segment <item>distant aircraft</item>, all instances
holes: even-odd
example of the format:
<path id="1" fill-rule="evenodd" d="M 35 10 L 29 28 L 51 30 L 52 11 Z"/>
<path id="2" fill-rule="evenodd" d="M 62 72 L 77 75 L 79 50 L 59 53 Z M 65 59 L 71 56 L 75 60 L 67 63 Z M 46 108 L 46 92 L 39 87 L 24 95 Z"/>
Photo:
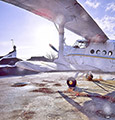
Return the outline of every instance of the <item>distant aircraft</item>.
<path id="1" fill-rule="evenodd" d="M 43 65 L 41 68 L 41 64 L 37 65 L 36 65 L 32 63 L 22 61 L 17 63 L 17 66 L 25 68 L 32 70 L 39 71 L 40 71 L 42 67 L 42 71 L 59 70 L 87 70 L 96 71 L 111 72 L 115 72 L 115 41 L 113 40 L 109 40 L 109 39 L 96 23 L 84 9 L 76 0 L 1 0 L 17 6 L 27 10 L 33 13 L 43 17 L 51 21 L 57 25 L 58 25 L 59 37 L 59 44 L 58 59 L 55 60 L 54 63 L 43 63 Z M 83 40 L 77 40 L 75 44 L 72 46 L 68 46 L 63 43 L 65 43 L 64 38 L 64 28 L 65 28 L 83 37 L 85 39 Z"/>

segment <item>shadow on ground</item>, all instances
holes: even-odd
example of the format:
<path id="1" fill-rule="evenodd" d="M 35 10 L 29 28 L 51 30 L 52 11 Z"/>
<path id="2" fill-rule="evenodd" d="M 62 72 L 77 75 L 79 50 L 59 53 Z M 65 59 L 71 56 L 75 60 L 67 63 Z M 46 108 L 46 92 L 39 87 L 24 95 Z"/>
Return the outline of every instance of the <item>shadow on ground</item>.
<path id="1" fill-rule="evenodd" d="M 107 99 L 103 99 L 95 97 L 91 97 L 91 100 L 84 102 L 83 106 L 81 105 L 77 102 L 76 102 L 68 96 L 63 93 L 64 92 L 58 91 L 59 94 L 68 102 L 74 107 L 84 114 L 91 120 L 107 120 L 105 119 L 114 120 L 115 118 L 115 112 L 114 114 L 115 108 L 115 101 L 113 102 L 112 102 Z M 108 96 L 111 97 L 115 99 L 115 91 L 111 92 L 113 93 L 109 93 L 106 95 L 104 96 Z M 98 95 L 99 97 L 99 94 L 95 93 L 89 93 L 90 95 L 94 94 L 92 95 Z"/>

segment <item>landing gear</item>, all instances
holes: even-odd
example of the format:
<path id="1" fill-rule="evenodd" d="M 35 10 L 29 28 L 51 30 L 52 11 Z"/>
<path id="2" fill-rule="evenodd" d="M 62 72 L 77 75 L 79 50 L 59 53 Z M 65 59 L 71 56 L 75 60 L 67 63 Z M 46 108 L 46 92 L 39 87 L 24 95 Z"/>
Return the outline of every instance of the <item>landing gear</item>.
<path id="1" fill-rule="evenodd" d="M 75 88 L 76 86 L 76 82 L 75 78 L 71 77 L 67 79 L 67 84 L 69 87 L 70 88 Z"/>
<path id="2" fill-rule="evenodd" d="M 93 81 L 93 75 L 90 70 L 89 73 L 86 74 L 86 79 L 90 81 Z"/>

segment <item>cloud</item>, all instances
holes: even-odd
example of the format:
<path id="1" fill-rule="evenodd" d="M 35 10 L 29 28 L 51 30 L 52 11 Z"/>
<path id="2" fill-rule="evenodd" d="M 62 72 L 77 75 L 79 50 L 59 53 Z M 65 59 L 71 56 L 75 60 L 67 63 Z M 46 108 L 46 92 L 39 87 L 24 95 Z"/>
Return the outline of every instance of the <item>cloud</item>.
<path id="1" fill-rule="evenodd" d="M 114 35 L 115 27 L 115 17 L 105 15 L 102 19 L 97 18 L 95 19 L 98 24 L 100 27 L 101 29 L 102 27 L 102 29 L 107 35 L 110 39 L 114 39 L 115 41 L 115 33 Z"/>
<path id="2" fill-rule="evenodd" d="M 100 4 L 100 3 L 95 0 L 86 0 L 85 4 L 86 4 L 91 7 L 96 9 Z"/>
<path id="3" fill-rule="evenodd" d="M 108 2 L 107 7 L 105 11 L 113 10 L 111 11 L 114 12 L 115 10 L 115 3 L 109 3 Z"/>

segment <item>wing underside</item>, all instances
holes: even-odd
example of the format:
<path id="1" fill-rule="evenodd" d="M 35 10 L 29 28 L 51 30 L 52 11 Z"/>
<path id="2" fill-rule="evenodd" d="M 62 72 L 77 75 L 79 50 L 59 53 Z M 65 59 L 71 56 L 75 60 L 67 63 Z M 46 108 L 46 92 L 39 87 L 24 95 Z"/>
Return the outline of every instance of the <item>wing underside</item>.
<path id="1" fill-rule="evenodd" d="M 96 23 L 84 9 L 76 0 L 1 0 L 17 6 L 27 10 L 38 15 L 43 17 L 57 24 L 60 24 L 60 22 L 64 22 L 66 28 L 71 31 L 83 37 L 89 41 L 92 42 L 106 42 L 106 41 L 108 38 L 105 34 L 99 27 Z"/>

